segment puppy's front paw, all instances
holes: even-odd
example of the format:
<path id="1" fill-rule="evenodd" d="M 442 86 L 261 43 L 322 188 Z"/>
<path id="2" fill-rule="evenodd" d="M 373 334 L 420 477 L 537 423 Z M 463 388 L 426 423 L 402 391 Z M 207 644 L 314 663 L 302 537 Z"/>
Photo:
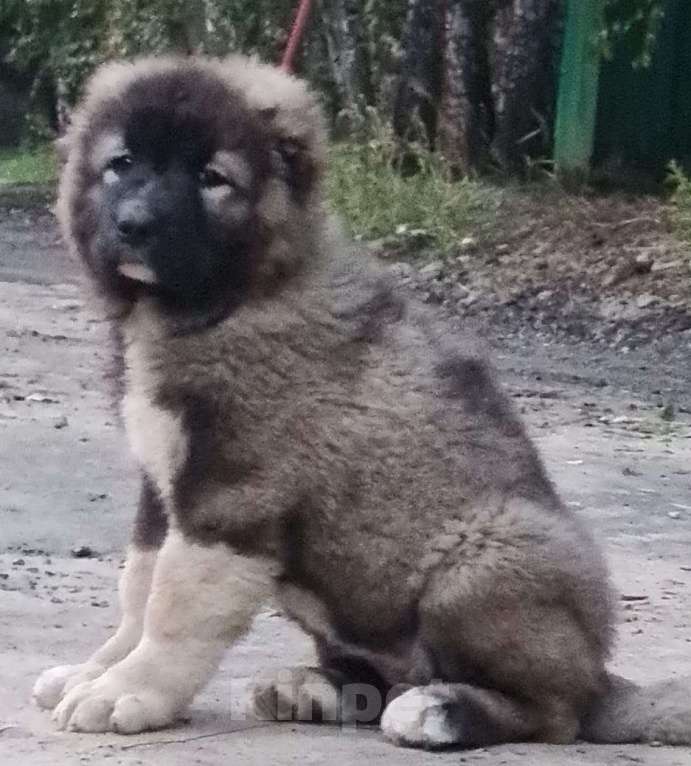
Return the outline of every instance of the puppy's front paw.
<path id="1" fill-rule="evenodd" d="M 99 664 L 86 662 L 82 664 L 58 666 L 43 672 L 37 680 L 33 688 L 33 698 L 36 704 L 43 709 L 53 710 L 66 693 L 79 684 L 95 679 L 105 672 L 105 667 Z"/>
<path id="2" fill-rule="evenodd" d="M 75 686 L 64 698 L 54 711 L 53 718 L 60 729 L 83 732 L 99 732 L 112 731 L 124 734 L 131 734 L 165 727 L 173 722 L 178 712 L 178 701 L 174 700 L 157 690 L 142 684 L 135 684 L 118 674 L 117 668 L 112 668 L 95 680 Z"/>

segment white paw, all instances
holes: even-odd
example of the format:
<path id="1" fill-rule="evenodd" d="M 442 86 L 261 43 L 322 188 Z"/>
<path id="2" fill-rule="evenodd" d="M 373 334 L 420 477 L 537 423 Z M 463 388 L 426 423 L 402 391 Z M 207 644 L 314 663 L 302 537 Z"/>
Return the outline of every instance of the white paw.
<path id="1" fill-rule="evenodd" d="M 66 693 L 79 684 L 95 679 L 105 672 L 105 667 L 95 663 L 82 663 L 84 664 L 58 666 L 43 672 L 37 680 L 33 688 L 33 699 L 40 708 L 53 710 Z"/>
<path id="2" fill-rule="evenodd" d="M 386 707 L 381 720 L 381 729 L 385 736 L 395 744 L 425 748 L 437 748 L 451 745 L 459 741 L 459 735 L 450 724 L 448 717 L 448 699 L 444 696 L 429 691 L 422 687 L 411 689 L 396 698 Z"/>
<path id="3" fill-rule="evenodd" d="M 81 684 L 68 692 L 53 713 L 53 719 L 61 730 L 88 732 L 100 732 L 111 731 L 128 734 L 165 727 L 173 722 L 179 710 L 178 700 L 174 700 L 154 689 L 128 682 L 119 676 L 116 668 L 112 668 L 95 680 Z"/>

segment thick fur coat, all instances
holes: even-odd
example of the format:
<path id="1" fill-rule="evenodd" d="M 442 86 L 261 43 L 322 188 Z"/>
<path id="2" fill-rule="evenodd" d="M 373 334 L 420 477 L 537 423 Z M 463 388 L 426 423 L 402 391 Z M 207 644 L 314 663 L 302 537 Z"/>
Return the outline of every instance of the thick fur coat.
<path id="1" fill-rule="evenodd" d="M 291 671 L 288 683 L 262 682 L 255 691 L 255 709 L 272 718 L 380 721 L 385 735 L 396 743 L 427 747 L 481 745 L 519 739 L 571 742 L 580 735 L 604 741 L 691 741 L 691 706 L 681 685 L 645 693 L 605 672 L 613 634 L 613 599 L 603 558 L 584 526 L 561 502 L 515 412 L 472 343 L 451 333 L 432 311 L 401 296 L 377 266 L 346 244 L 325 213 L 321 184 L 325 161 L 325 140 L 318 106 L 300 81 L 246 58 L 152 60 L 106 66 L 92 80 L 71 132 L 58 205 L 66 238 L 106 300 L 124 364 L 123 417 L 129 441 L 144 474 L 140 506 L 122 586 L 123 623 L 115 637 L 85 664 L 52 669 L 38 680 L 34 695 L 64 729 L 132 732 L 171 724 L 214 671 L 226 646 L 241 636 L 264 601 L 272 596 L 315 639 L 321 666 Z M 372 691 L 364 708 L 345 693 L 353 683 Z"/>

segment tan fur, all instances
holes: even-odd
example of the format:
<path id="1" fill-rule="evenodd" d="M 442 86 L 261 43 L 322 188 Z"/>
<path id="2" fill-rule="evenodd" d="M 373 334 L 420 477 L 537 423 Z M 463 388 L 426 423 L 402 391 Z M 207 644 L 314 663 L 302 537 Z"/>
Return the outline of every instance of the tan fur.
<path id="1" fill-rule="evenodd" d="M 381 722 L 385 735 L 397 743 L 425 747 L 491 744 L 518 738 L 571 743 L 581 731 L 609 741 L 662 736 L 671 742 L 691 742 L 691 706 L 675 691 L 661 716 L 645 717 L 640 696 L 615 690 L 605 670 L 613 632 L 613 599 L 603 558 L 585 527 L 560 501 L 516 415 L 472 343 L 454 333 L 428 309 L 399 296 L 377 266 L 347 246 L 325 214 L 321 180 L 325 161 L 325 134 L 316 102 L 300 81 L 249 59 L 234 57 L 225 61 L 158 59 L 108 66 L 93 79 L 73 130 L 73 147 L 61 186 L 60 216 L 68 239 L 77 252 L 73 221 L 83 193 L 99 200 L 100 185 L 79 193 L 79 163 L 97 161 L 84 155 L 94 116 L 140 76 L 180 69 L 214 74 L 261 122 L 278 161 L 255 206 L 264 242 L 260 263 L 246 296 L 221 321 L 183 333 L 176 316 L 152 298 L 131 299 L 118 326 L 126 351 L 125 419 L 132 449 L 164 498 L 173 529 L 159 557 L 141 645 L 94 684 L 73 690 L 57 709 L 59 724 L 75 729 L 136 731 L 169 722 L 206 679 L 220 656 L 221 644 L 237 637 L 266 593 L 269 576 L 277 575 L 286 610 L 316 639 L 324 676 L 346 685 L 347 674 L 364 675 L 390 700 Z M 281 151 L 296 154 L 310 169 L 309 182 L 299 195 L 281 170 Z M 315 679 L 312 670 L 296 677 L 291 694 L 304 696 Z M 278 698 L 270 686 L 259 691 L 258 708 Z M 104 714 L 98 706 L 98 695 L 110 701 Z M 236 587 L 241 597 L 219 604 Z"/>
<path id="2" fill-rule="evenodd" d="M 141 465 L 157 485 L 164 499 L 168 500 L 171 494 L 173 478 L 184 462 L 188 451 L 187 439 L 179 415 L 173 414 L 156 403 L 155 398 L 157 389 L 160 384 L 160 373 L 147 354 L 142 355 L 140 342 L 143 337 L 156 337 L 156 317 L 141 320 L 144 309 L 136 311 L 128 321 L 126 335 L 127 351 L 125 355 L 125 369 L 126 393 L 123 400 L 122 411 L 131 450 Z"/>
<path id="3" fill-rule="evenodd" d="M 152 577 L 157 554 L 155 551 L 143 551 L 133 547 L 129 550 L 126 563 L 119 584 L 120 607 L 122 614 L 121 622 L 116 633 L 83 664 L 51 668 L 42 674 L 34 685 L 33 696 L 36 704 L 45 709 L 53 709 L 59 703 L 63 696 L 76 686 L 99 677 L 110 667 L 125 658 L 139 642 L 142 633 L 146 604 L 148 600 Z"/>
<path id="4" fill-rule="evenodd" d="M 257 610 L 268 597 L 272 566 L 269 562 L 236 555 L 224 545 L 204 547 L 190 543 L 174 530 L 168 537 L 157 559 L 145 616 L 143 634 L 136 648 L 97 678 L 71 688 L 55 709 L 54 719 L 60 728 L 81 731 L 100 731 L 111 729 L 125 733 L 133 733 L 146 728 L 159 728 L 173 722 L 207 681 L 218 665 L 227 645 L 244 634 Z"/>

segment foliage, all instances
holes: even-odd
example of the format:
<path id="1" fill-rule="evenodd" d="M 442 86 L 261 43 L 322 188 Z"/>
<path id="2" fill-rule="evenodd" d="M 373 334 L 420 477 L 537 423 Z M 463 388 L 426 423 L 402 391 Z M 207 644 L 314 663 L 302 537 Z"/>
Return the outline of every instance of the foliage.
<path id="1" fill-rule="evenodd" d="M 52 145 L 45 144 L 30 150 L 5 149 L 0 151 L 0 185 L 11 184 L 45 184 L 55 180 L 57 173 L 57 164 Z"/>
<path id="2" fill-rule="evenodd" d="M 85 77 L 102 61 L 117 57 L 191 50 L 220 56 L 235 51 L 256 54 L 268 61 L 278 61 L 284 48 L 298 0 L 0 0 L 0 66 L 29 77 L 33 83 L 34 106 L 40 110 L 42 104 L 54 105 L 58 91 L 68 104 L 75 101 Z M 358 0 L 362 8 L 363 32 L 377 106 L 390 105 L 406 8 L 406 3 L 392 3 L 387 0 Z M 332 115 L 338 113 L 332 70 L 325 47 L 321 0 L 316 0 L 299 68 L 315 85 Z"/>
<path id="3" fill-rule="evenodd" d="M 600 34 L 600 43 L 603 54 L 608 58 L 612 58 L 614 48 L 619 45 L 624 45 L 632 54 L 632 65 L 636 68 L 647 68 L 651 65 L 658 28 L 664 15 L 664 0 L 605 0 L 605 24 Z"/>
<path id="4" fill-rule="evenodd" d="M 234 50 L 260 54 L 270 59 L 277 58 L 277 49 L 282 46 L 284 30 L 289 26 L 294 4 L 293 0 L 5 0 L 0 6 L 0 62 L 33 76 L 35 93 L 47 82 L 53 86 L 59 82 L 69 102 L 73 102 L 85 77 L 100 63 L 109 58 L 142 54 L 154 54 L 191 49 L 218 55 Z"/>
<path id="5" fill-rule="evenodd" d="M 102 59 L 102 44 L 106 27 L 108 3 L 104 0 L 26 0 L 20 3 L 12 3 L 8 10 L 12 13 L 17 34 L 4 60 L 21 71 L 31 72 L 35 75 L 34 90 L 38 88 L 46 77 L 63 81 L 69 93 L 74 94 L 83 77 Z M 0 17 L 0 26 L 9 23 L 9 19 Z"/>
<path id="6" fill-rule="evenodd" d="M 680 165 L 676 162 L 670 162 L 668 169 L 667 184 L 672 189 L 671 200 L 672 206 L 671 221 L 676 234 L 680 240 L 691 246 L 691 180 Z"/>
<path id="7" fill-rule="evenodd" d="M 448 175 L 439 157 L 420 147 L 415 148 L 419 172 L 407 176 L 399 172 L 399 148 L 390 131 L 379 124 L 372 127 L 370 140 L 338 143 L 332 147 L 327 185 L 329 197 L 333 206 L 346 220 L 355 234 L 367 239 L 389 238 L 397 235 L 402 239 L 409 237 L 424 243 L 429 250 L 451 255 L 464 237 L 477 232 L 489 218 L 496 200 L 491 191 L 477 182 L 469 180 L 453 181 Z"/>

